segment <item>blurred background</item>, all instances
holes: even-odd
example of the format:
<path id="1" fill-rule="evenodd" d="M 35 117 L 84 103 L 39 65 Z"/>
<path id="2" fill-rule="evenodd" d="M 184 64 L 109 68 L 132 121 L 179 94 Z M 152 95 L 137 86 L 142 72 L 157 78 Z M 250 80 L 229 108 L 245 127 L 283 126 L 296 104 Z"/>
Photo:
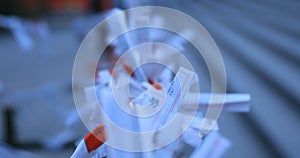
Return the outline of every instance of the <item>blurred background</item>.
<path id="1" fill-rule="evenodd" d="M 139 3 L 127 0 L 12 0 L 0 0 L 0 123 L 0 154 L 12 155 L 12 157 L 69 157 L 74 149 L 74 143 L 88 132 L 79 120 L 74 124 L 78 118 L 72 96 L 72 69 L 77 50 L 83 38 L 89 30 L 101 20 L 100 14 L 114 7 L 125 9 L 136 6 L 145 5 L 152 5 L 170 7 L 192 16 L 204 26 L 212 36 L 219 48 L 225 63 L 227 75 L 227 92 L 251 93 L 251 112 L 239 114 L 223 112 L 219 120 L 220 129 L 222 134 L 231 140 L 232 144 L 231 148 L 225 153 L 224 157 L 298 157 L 300 153 L 299 149 L 300 143 L 300 83 L 300 50 L 299 46 L 300 38 L 300 2 L 292 0 L 260 0 L 248 1 L 222 0 L 162 0 L 144 1 Z M 194 62 L 201 70 L 197 71 L 201 84 L 210 85 L 207 71 L 202 71 L 200 67 L 205 67 L 202 62 L 197 63 L 197 57 Z M 84 26 L 86 18 L 93 18 L 92 22 Z M 195 51 L 187 45 L 185 51 L 191 53 Z M 203 86 L 204 90 L 209 91 L 209 86 Z"/>

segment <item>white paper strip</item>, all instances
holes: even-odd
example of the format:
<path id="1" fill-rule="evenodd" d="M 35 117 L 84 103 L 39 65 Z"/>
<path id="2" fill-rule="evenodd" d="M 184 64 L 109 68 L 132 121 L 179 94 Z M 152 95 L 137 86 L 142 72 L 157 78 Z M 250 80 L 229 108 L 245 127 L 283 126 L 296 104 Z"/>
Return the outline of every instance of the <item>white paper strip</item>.
<path id="1" fill-rule="evenodd" d="M 251 98 L 249 94 L 236 93 L 238 94 L 226 94 L 225 97 L 223 108 L 224 110 L 232 112 L 249 112 L 250 108 L 249 103 Z M 184 98 L 182 103 L 182 107 L 184 111 L 195 110 L 195 105 L 198 103 L 199 107 L 197 107 L 201 110 L 206 110 L 209 106 L 212 93 L 200 93 L 200 96 L 198 93 L 188 93 L 185 98 Z M 216 99 L 215 100 L 211 100 L 211 107 L 218 107 L 222 105 L 222 101 L 218 99 L 218 94 L 214 94 Z M 199 101 L 196 99 L 199 95 Z M 221 98 L 221 93 L 220 96 Z"/>

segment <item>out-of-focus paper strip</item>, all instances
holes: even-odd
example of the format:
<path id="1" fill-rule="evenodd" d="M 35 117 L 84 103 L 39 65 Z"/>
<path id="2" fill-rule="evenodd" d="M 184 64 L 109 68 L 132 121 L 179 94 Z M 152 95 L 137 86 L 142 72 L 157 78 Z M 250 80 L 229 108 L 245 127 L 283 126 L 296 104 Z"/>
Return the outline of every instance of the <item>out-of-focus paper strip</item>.
<path id="1" fill-rule="evenodd" d="M 72 153 L 71 158 L 83 158 L 90 157 L 89 152 L 88 154 L 87 148 L 85 144 L 84 140 L 81 140 L 73 154 Z"/>
<path id="2" fill-rule="evenodd" d="M 220 133 L 214 132 L 210 132 L 204 139 L 203 143 L 199 145 L 190 158 L 217 158 L 221 157 L 224 153 L 230 146 L 230 141 L 219 134 Z"/>
<path id="3" fill-rule="evenodd" d="M 227 94 L 226 93 L 224 102 L 223 107 L 224 110 L 232 112 L 248 112 L 250 109 L 249 103 L 250 101 L 250 95 L 248 94 L 242 94 L 236 93 L 238 94 Z M 182 107 L 183 111 L 195 110 L 194 109 L 194 108 L 198 108 L 201 110 L 206 110 L 209 106 L 212 93 L 200 93 L 200 96 L 199 93 L 188 93 L 185 97 L 182 102 Z M 211 108 L 216 107 L 218 107 L 222 105 L 222 101 L 218 99 L 214 100 L 211 100 Z M 195 104 L 197 104 L 197 101 L 199 105 L 199 107 L 195 107 Z M 199 102 L 198 100 L 194 98 L 198 98 L 198 94 L 199 96 Z M 218 98 L 218 94 L 213 94 L 217 96 Z"/>

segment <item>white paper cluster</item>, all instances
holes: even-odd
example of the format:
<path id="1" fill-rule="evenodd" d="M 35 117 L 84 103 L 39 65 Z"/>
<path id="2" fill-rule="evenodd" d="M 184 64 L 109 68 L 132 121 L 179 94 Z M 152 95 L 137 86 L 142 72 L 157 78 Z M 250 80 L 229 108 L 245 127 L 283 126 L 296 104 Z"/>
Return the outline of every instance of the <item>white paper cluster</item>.
<path id="1" fill-rule="evenodd" d="M 193 72 L 187 68 L 177 63 L 180 56 L 176 56 L 176 53 L 168 53 L 168 49 L 155 45 L 144 51 L 143 58 L 162 59 L 172 70 L 157 64 L 149 64 L 141 68 L 134 69 L 134 77 L 122 66 L 127 63 L 135 66 L 142 55 L 137 53 L 124 59 L 120 66 L 115 66 L 113 73 L 108 69 L 103 69 L 98 72 L 96 86 L 87 87 L 85 88 L 87 102 L 96 103 L 93 97 L 94 89 L 96 89 L 97 101 L 95 108 L 95 113 L 89 117 L 90 126 L 95 127 L 102 123 L 106 124 L 104 117 L 106 117 L 119 128 L 135 132 L 140 132 L 157 131 L 167 126 L 172 123 L 171 128 L 168 128 L 162 132 L 157 132 L 152 135 L 145 137 L 142 136 L 138 137 L 120 135 L 114 128 L 106 127 L 107 136 L 106 143 L 97 150 L 87 154 L 84 142 L 80 143 L 72 157 L 104 157 L 121 158 L 137 157 L 150 158 L 154 157 L 175 158 L 216 158 L 221 157 L 230 146 L 230 141 L 219 133 L 217 124 L 212 120 L 203 117 L 210 105 L 217 106 L 223 106 L 224 110 L 232 112 L 245 112 L 249 111 L 249 106 L 250 96 L 247 94 L 226 94 L 223 101 L 223 94 L 214 94 L 214 99 L 211 101 L 211 93 L 201 93 L 190 90 L 194 83 L 197 82 L 198 76 Z M 130 48 L 140 41 L 146 41 L 164 38 L 161 31 L 151 32 L 143 31 L 144 36 L 140 37 L 133 33 L 125 36 L 125 40 Z M 149 23 L 146 14 L 152 13 L 146 10 L 141 13 L 127 16 L 136 18 L 129 18 L 128 24 L 132 26 L 137 25 L 143 25 Z M 182 38 L 178 38 L 174 36 L 166 38 L 165 42 L 176 46 L 178 51 L 184 49 Z M 128 26 L 126 20 L 121 20 L 118 22 L 108 22 L 110 32 L 118 31 L 113 29 L 117 23 L 119 23 L 120 28 Z M 139 152 L 131 152 L 127 150 L 131 148 L 148 149 L 150 145 L 154 150 Z M 207 127 L 209 132 L 205 135 L 201 135 L 201 130 Z M 162 88 L 155 88 L 152 82 L 159 84 Z M 122 43 L 115 42 L 116 50 L 118 50 L 118 44 L 122 47 Z M 189 113 L 196 110 L 196 115 L 194 116 Z M 134 117 L 130 113 L 135 114 L 143 117 Z M 111 147 L 110 144 L 117 144 L 118 147 Z M 158 17 L 156 22 L 164 21 Z M 211 129 L 210 123 L 216 125 Z M 110 35 L 107 35 L 106 39 L 110 39 Z M 159 107 L 159 111 L 154 111 Z M 155 51 L 160 48 L 158 53 Z M 186 123 L 189 127 L 185 128 Z M 147 115 L 153 112 L 153 115 Z M 192 120 L 191 124 L 188 120 Z"/>

